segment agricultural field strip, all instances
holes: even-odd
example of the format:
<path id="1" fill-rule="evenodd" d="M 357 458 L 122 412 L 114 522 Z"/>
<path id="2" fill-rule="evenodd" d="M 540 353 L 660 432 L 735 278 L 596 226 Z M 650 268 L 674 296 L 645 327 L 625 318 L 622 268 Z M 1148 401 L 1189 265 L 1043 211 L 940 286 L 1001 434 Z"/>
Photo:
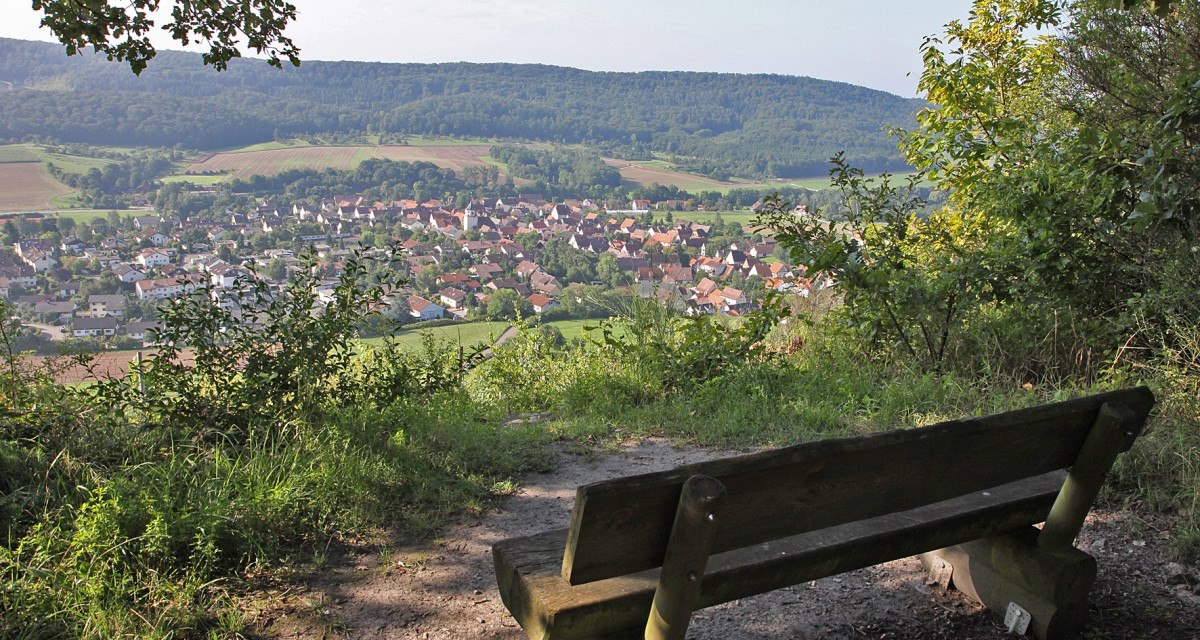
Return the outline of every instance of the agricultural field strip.
<path id="1" fill-rule="evenodd" d="M 5 145 L 0 147 L 0 164 L 10 163 L 40 162 L 39 158 L 26 147 L 22 145 Z"/>
<path id="2" fill-rule="evenodd" d="M 471 166 L 486 166 L 491 163 L 486 160 L 490 146 L 477 144 L 428 146 L 399 145 L 349 146 L 310 146 L 216 153 L 200 162 L 193 162 L 184 168 L 184 175 L 223 172 L 222 176 L 244 178 L 257 174 L 273 175 L 289 169 L 349 169 L 369 158 L 384 158 L 399 161 L 424 161 L 455 170 L 461 170 Z"/>
<path id="3" fill-rule="evenodd" d="M 0 212 L 23 211 L 50 208 L 52 199 L 73 192 L 70 188 L 48 176 L 40 162 L 7 162 L 0 164 L 0 199 Z"/>

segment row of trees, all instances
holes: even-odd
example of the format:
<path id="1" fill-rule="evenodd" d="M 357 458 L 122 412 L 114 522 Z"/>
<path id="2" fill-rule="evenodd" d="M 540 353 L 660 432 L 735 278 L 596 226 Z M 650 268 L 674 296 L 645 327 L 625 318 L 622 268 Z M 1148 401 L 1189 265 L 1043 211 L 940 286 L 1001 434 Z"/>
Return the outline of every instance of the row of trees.
<path id="1" fill-rule="evenodd" d="M 618 170 L 606 164 L 598 154 L 589 151 L 559 147 L 547 150 L 509 144 L 491 146 L 490 155 L 504 165 L 513 177 L 525 179 L 546 187 L 547 195 L 560 196 L 572 196 L 584 192 L 593 193 L 620 186 L 622 178 Z"/>

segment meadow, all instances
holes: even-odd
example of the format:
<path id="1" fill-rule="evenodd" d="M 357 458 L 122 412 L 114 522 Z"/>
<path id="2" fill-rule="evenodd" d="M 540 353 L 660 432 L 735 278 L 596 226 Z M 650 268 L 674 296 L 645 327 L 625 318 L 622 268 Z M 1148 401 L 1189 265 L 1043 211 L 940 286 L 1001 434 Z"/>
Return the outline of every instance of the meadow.
<path id="1" fill-rule="evenodd" d="M 674 186 L 691 192 L 706 191 L 720 191 L 738 186 L 733 183 L 720 181 L 697 175 L 681 172 L 670 168 L 667 163 L 660 161 L 633 161 L 605 158 L 607 164 L 618 169 L 625 183 L 634 188 L 658 184 L 666 186 Z"/>
<path id="2" fill-rule="evenodd" d="M 381 337 L 362 339 L 363 344 L 374 346 L 382 345 L 390 341 L 403 350 L 415 352 L 423 348 L 427 336 L 431 337 L 437 344 L 454 348 L 461 346 L 468 349 L 473 346 L 481 344 L 490 344 L 511 325 L 506 322 L 468 322 L 427 328 L 403 330 L 389 337 Z"/>

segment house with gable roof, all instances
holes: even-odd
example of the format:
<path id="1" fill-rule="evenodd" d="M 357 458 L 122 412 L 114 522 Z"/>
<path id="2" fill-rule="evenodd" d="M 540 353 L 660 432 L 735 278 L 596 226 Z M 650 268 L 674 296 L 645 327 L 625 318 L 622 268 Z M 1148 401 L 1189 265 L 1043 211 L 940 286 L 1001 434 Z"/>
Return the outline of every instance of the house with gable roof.
<path id="1" fill-rule="evenodd" d="M 440 305 L 420 296 L 410 295 L 406 300 L 410 317 L 420 321 L 436 319 L 443 317 L 445 313 L 445 308 Z"/>

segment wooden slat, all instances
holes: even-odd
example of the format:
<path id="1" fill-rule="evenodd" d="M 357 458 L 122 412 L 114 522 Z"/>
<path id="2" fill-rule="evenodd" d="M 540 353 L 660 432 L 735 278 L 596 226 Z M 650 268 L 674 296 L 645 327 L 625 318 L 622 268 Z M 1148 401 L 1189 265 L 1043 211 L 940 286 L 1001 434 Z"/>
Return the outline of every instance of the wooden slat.
<path id="1" fill-rule="evenodd" d="M 907 509 L 1070 466 L 1104 402 L 1122 403 L 1138 417 L 1135 429 L 1140 429 L 1154 400 L 1149 389 L 1136 388 L 980 418 L 948 422 L 934 426 L 807 443 L 791 447 L 685 466 L 670 471 L 622 478 L 580 487 L 562 562 L 562 577 L 574 585 L 655 568 L 662 562 L 682 483 L 693 474 L 708 475 L 724 483 L 730 493 L 715 513 L 720 522 L 737 524 L 722 527 L 713 545 L 715 553 Z"/>
<path id="2" fill-rule="evenodd" d="M 1024 527 L 1042 521 L 1049 509 L 1066 474 L 1054 472 L 919 508 L 836 526 L 712 556 L 702 581 L 700 607 L 705 607 L 795 584 Z M 573 586 L 562 579 L 558 567 L 567 536 L 566 529 L 499 542 L 492 548 L 502 600 L 532 640 L 566 640 L 597 637 L 644 626 L 658 580 L 658 568 Z"/>

